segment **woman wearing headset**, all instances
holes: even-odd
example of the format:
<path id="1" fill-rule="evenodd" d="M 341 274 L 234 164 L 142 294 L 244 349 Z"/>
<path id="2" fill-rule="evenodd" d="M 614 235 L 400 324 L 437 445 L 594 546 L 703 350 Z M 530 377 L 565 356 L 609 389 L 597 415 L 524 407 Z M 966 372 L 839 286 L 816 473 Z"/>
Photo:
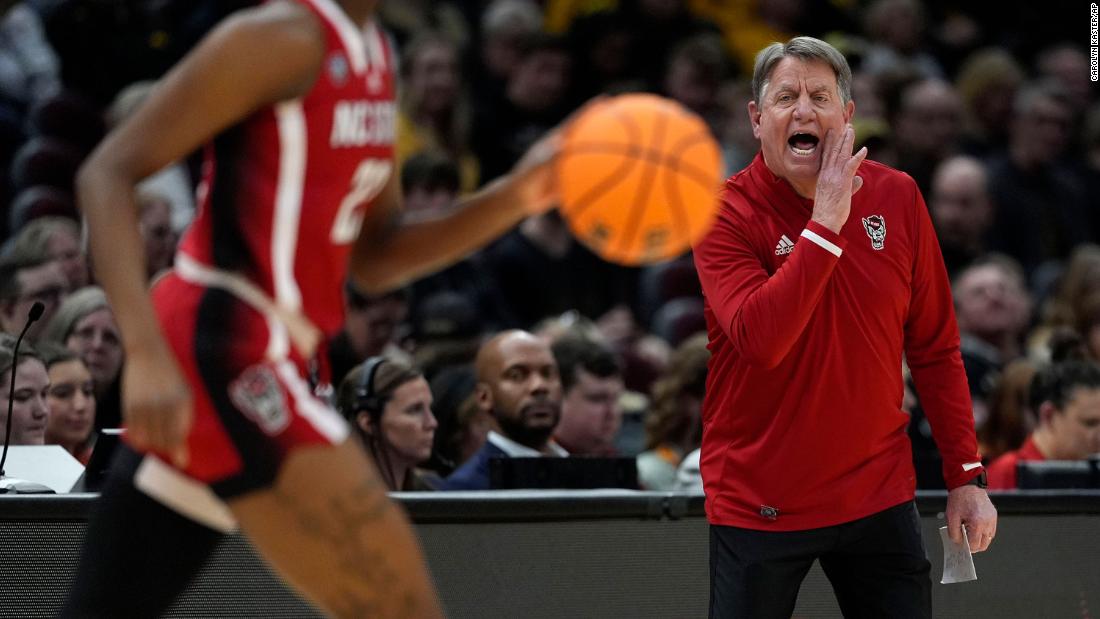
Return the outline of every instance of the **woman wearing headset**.
<path id="1" fill-rule="evenodd" d="M 435 431 L 438 425 L 431 409 L 432 396 L 428 383 L 421 373 L 404 362 L 383 357 L 373 357 L 351 370 L 339 386 L 336 405 L 357 431 L 374 460 L 390 491 L 429 490 L 430 486 L 416 474 L 416 466 L 430 458 Z"/>

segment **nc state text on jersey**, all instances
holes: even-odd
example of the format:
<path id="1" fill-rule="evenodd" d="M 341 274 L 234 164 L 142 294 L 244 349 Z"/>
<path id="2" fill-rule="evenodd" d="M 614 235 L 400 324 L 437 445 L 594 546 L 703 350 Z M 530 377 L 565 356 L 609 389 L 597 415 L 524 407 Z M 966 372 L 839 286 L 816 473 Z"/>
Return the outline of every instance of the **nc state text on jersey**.
<path id="1" fill-rule="evenodd" d="M 335 105 L 329 145 L 334 148 L 345 147 L 356 147 L 391 144 L 395 138 L 395 104 L 390 101 L 338 101 Z"/>

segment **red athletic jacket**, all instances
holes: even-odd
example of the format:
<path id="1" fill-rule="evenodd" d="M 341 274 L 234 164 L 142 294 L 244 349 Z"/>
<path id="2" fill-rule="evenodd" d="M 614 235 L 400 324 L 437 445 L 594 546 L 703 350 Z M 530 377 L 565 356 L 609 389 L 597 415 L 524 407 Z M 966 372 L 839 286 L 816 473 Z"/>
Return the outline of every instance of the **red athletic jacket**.
<path id="1" fill-rule="evenodd" d="M 839 235 L 809 220 L 814 205 L 769 171 L 759 153 L 750 166 L 727 180 L 717 223 L 695 250 L 695 261 L 703 289 L 711 352 L 705 401 L 701 466 L 710 523 L 764 530 L 804 530 L 855 520 L 913 498 L 915 485 L 906 415 L 902 410 L 902 356 L 906 357 L 943 458 L 946 484 L 954 489 L 981 472 L 969 395 L 959 349 L 959 336 L 946 272 L 926 207 L 914 181 L 908 175 L 868 160 L 858 169 L 865 185 L 853 199 L 850 217 Z"/>

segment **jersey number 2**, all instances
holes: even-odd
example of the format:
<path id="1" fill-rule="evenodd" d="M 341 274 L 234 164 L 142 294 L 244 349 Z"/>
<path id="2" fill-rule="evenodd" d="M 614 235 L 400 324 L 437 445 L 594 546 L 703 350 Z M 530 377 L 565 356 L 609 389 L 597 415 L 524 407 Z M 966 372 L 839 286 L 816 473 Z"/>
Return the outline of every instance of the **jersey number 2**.
<path id="1" fill-rule="evenodd" d="M 353 242 L 357 237 L 365 215 L 365 210 L 359 207 L 375 197 L 380 193 L 391 175 L 393 164 L 389 159 L 366 159 L 360 163 L 352 178 L 350 190 L 341 203 L 330 234 L 331 241 L 335 244 L 345 244 Z"/>

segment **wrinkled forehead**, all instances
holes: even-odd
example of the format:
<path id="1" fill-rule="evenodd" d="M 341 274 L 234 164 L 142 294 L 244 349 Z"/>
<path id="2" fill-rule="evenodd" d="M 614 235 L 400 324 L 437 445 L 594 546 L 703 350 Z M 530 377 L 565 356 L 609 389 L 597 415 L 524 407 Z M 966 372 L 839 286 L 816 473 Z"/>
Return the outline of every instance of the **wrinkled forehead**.
<path id="1" fill-rule="evenodd" d="M 804 90 L 810 94 L 818 92 L 826 92 L 832 94 L 838 94 L 838 85 L 837 76 L 829 64 L 822 60 L 812 59 L 803 59 L 796 57 L 788 56 L 776 64 L 763 83 L 762 94 L 763 99 L 782 91 L 799 93 Z"/>

